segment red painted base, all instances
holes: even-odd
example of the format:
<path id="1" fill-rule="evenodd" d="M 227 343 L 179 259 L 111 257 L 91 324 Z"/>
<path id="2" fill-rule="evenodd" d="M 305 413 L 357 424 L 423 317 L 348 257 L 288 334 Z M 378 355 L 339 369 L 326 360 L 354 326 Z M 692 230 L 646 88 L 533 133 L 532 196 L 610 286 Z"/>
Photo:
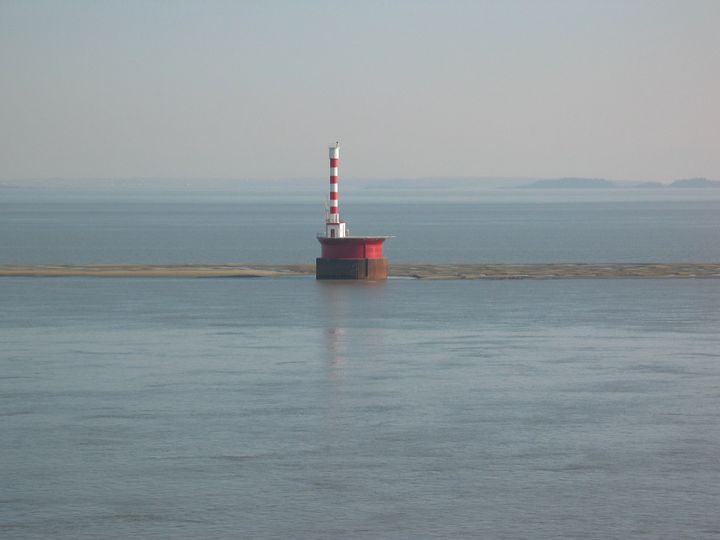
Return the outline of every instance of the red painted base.
<path id="1" fill-rule="evenodd" d="M 322 258 L 331 259 L 378 259 L 383 258 L 383 243 L 389 237 L 352 237 L 334 238 L 320 237 L 319 235 L 318 240 L 322 246 Z"/>

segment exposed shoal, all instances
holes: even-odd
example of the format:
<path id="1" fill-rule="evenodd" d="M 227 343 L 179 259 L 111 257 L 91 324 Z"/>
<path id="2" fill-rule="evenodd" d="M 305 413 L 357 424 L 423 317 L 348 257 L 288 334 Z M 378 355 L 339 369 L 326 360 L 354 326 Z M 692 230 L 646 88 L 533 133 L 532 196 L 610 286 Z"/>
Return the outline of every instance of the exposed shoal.
<path id="1" fill-rule="evenodd" d="M 720 263 L 575 263 L 547 264 L 390 264 L 390 276 L 421 279 L 586 279 L 621 278 L 720 278 Z M 313 275 L 315 271 L 314 264 L 235 264 L 203 265 L 110 264 L 106 265 L 0 265 L 0 277 L 20 276 L 35 277 L 60 277 L 83 276 L 110 277 L 188 277 L 201 278 L 224 277 L 281 277 Z"/>

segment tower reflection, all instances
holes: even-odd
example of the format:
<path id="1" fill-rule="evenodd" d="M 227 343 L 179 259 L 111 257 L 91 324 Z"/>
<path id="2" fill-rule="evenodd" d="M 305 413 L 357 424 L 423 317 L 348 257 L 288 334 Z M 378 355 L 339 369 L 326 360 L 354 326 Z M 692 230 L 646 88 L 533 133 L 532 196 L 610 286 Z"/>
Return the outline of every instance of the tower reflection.
<path id="1" fill-rule="evenodd" d="M 341 281 L 317 281 L 323 299 L 325 326 L 324 330 L 326 362 L 329 379 L 338 380 L 342 378 L 350 360 L 361 361 L 365 364 L 382 356 L 384 347 L 384 329 L 379 325 L 384 313 L 385 282 Z"/>

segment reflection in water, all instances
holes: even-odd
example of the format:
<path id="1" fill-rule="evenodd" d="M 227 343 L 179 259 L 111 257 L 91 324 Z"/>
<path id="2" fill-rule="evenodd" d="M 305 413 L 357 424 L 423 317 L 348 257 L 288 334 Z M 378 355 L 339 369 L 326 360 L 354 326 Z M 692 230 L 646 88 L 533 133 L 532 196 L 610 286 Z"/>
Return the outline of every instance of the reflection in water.
<path id="1" fill-rule="evenodd" d="M 348 281 L 317 281 L 323 300 L 325 318 L 326 360 L 330 378 L 336 380 L 341 378 L 348 357 L 371 359 L 377 357 L 383 349 L 383 328 L 372 325 L 374 318 L 382 318 L 386 282 Z M 356 321 L 356 327 L 346 324 L 350 319 Z M 357 326 L 357 321 L 366 321 L 371 324 Z"/>
<path id="2" fill-rule="evenodd" d="M 345 362 L 346 346 L 346 328 L 341 328 L 330 327 L 325 329 L 326 343 L 326 349 L 328 356 L 329 377 L 336 379 L 341 371 Z"/>

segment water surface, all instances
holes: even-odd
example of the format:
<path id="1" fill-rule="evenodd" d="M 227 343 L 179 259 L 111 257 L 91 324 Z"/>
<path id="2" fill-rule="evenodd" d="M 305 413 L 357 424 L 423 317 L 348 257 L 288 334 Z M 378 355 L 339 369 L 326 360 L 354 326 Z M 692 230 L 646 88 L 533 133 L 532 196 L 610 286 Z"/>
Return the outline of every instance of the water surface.
<path id="1" fill-rule="evenodd" d="M 3 538 L 479 538 L 716 538 L 720 533 L 720 463 L 716 457 L 720 439 L 720 290 L 715 281 L 610 280 L 598 281 L 424 282 L 397 279 L 380 285 L 320 283 L 311 278 L 225 279 L 1 278 L 0 283 L 0 524 Z"/>
<path id="2" fill-rule="evenodd" d="M 393 262 L 448 263 L 678 262 L 720 262 L 720 190 L 663 189 L 655 190 L 482 190 L 464 184 L 444 189 L 381 189 L 376 183 L 364 190 L 349 190 L 342 201 L 342 214 L 353 234 L 386 234 L 398 237 L 386 243 L 386 253 Z M 253 189 L 240 183 L 235 191 L 202 191 L 169 186 L 162 190 L 134 189 L 0 189 L 0 264 L 143 264 L 312 263 L 320 251 L 315 236 L 323 227 L 324 182 L 304 191 L 289 184 L 270 184 Z"/>

